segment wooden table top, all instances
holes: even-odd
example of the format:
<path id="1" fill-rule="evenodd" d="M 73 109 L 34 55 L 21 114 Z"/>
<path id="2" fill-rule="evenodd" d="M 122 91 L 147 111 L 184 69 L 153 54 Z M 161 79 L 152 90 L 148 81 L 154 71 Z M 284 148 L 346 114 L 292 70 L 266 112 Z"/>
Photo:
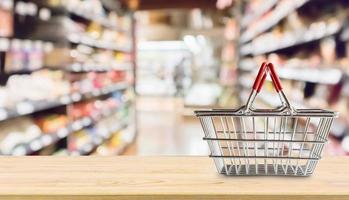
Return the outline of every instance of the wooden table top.
<path id="1" fill-rule="evenodd" d="M 207 157 L 198 157 L 190 156 L 186 157 L 166 156 L 143 157 L 131 156 L 109 157 L 43 157 L 0 157 L 0 199 L 125 199 L 137 199 L 141 198 L 152 199 L 245 199 L 349 199 L 349 157 L 326 157 L 320 161 L 313 176 L 309 177 L 228 177 L 217 173 L 212 160 Z"/>

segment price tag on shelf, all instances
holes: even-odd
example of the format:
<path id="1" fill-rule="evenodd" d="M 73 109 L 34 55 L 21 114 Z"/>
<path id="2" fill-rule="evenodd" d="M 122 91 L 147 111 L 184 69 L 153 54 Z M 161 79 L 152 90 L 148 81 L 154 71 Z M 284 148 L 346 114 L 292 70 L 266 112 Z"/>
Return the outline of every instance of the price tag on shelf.
<path id="1" fill-rule="evenodd" d="M 29 114 L 35 111 L 35 109 L 33 105 L 33 104 L 26 102 L 21 102 L 17 104 L 16 107 L 17 113 L 21 115 Z"/>

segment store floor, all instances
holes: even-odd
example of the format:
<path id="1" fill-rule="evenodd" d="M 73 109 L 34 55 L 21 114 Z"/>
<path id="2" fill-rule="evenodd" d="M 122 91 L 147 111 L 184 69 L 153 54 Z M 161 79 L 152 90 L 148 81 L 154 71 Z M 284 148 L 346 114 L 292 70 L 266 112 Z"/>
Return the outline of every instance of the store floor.
<path id="1" fill-rule="evenodd" d="M 182 116 L 183 108 L 182 102 L 180 98 L 166 97 L 138 97 L 137 102 L 138 134 L 136 143 L 125 153 L 129 155 L 208 155 L 208 151 L 207 144 L 202 140 L 203 134 L 200 124 L 196 118 L 192 117 L 186 117 Z"/>

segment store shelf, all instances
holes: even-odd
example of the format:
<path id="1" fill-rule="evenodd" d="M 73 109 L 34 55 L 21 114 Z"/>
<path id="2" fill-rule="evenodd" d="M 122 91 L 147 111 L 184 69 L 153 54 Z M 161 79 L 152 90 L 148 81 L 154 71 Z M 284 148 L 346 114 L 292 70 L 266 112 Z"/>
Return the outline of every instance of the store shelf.
<path id="1" fill-rule="evenodd" d="M 0 37 L 0 52 L 5 52 L 9 50 L 10 48 L 11 43 L 15 40 L 22 42 L 26 41 L 27 42 L 31 43 L 38 42 L 42 43 L 44 47 L 42 48 L 47 51 L 52 49 L 54 45 L 52 42 L 41 40 L 24 39 L 18 38 L 14 38 Z"/>
<path id="2" fill-rule="evenodd" d="M 92 47 L 96 48 L 109 50 L 122 52 L 129 53 L 131 52 L 131 47 L 129 46 L 123 46 L 115 45 L 115 43 L 110 41 L 105 41 L 92 38 L 92 37 L 80 34 L 71 34 L 68 36 L 68 40 L 72 43 L 79 44 L 83 44 Z"/>
<path id="3" fill-rule="evenodd" d="M 322 26 L 314 27 L 304 31 L 299 30 L 291 33 L 287 33 L 281 38 L 269 38 L 269 40 L 273 42 L 266 41 L 262 39 L 256 39 L 256 41 L 246 44 L 241 47 L 240 54 L 244 56 L 252 54 L 253 55 L 257 55 L 274 52 L 288 48 L 308 43 L 336 34 L 341 30 L 342 26 L 340 23 L 336 23 L 328 24 L 323 23 Z"/>
<path id="4" fill-rule="evenodd" d="M 105 87 L 100 89 L 96 89 L 92 91 L 85 93 L 81 93 L 77 92 L 67 95 L 62 96 L 58 99 L 53 100 L 37 101 L 26 101 L 18 103 L 14 107 L 10 108 L 0 108 L 0 121 L 2 121 L 20 116 L 26 115 L 34 113 L 45 110 L 51 109 L 56 107 L 65 105 L 69 104 L 73 102 L 78 102 L 84 99 L 87 99 L 93 97 L 97 97 L 103 95 L 105 95 L 118 90 L 122 90 L 128 88 L 130 85 L 127 83 L 122 82 Z"/>
<path id="5" fill-rule="evenodd" d="M 70 72 L 78 73 L 91 72 L 98 72 L 117 71 L 123 71 L 132 70 L 132 63 L 128 62 L 124 62 L 126 63 L 120 63 L 109 66 L 98 64 L 85 64 L 75 63 L 70 66 L 67 70 Z"/>
<path id="6" fill-rule="evenodd" d="M 75 120 L 65 127 L 61 128 L 55 132 L 51 133 L 45 133 L 37 137 L 30 142 L 26 144 L 21 144 L 16 147 L 10 155 L 29 155 L 46 147 L 57 142 L 58 141 L 66 137 L 72 133 L 83 129 L 91 125 L 98 123 L 102 119 L 106 118 L 115 114 L 119 111 L 115 111 L 105 110 L 100 112 L 100 116 L 99 114 L 98 117 L 94 117 L 90 116 Z M 121 125 L 126 126 L 126 119 L 125 122 L 119 123 L 115 123 L 113 127 L 110 128 L 108 133 L 105 133 L 106 136 L 109 137 L 111 132 L 116 131 L 120 128 Z M 89 144 L 85 148 L 81 150 L 79 155 L 84 155 L 84 152 L 93 144 Z M 125 106 L 129 105 L 129 102 L 124 102 Z M 100 144 L 104 140 L 101 140 Z M 94 145 L 98 145 L 97 143 Z"/>
<path id="7" fill-rule="evenodd" d="M 118 26 L 117 26 L 105 17 L 101 16 L 95 16 L 91 15 L 91 13 L 82 12 L 78 10 L 74 10 L 74 9 L 68 7 L 67 9 L 70 14 L 75 15 L 89 21 L 98 23 L 106 28 L 112 29 L 121 32 L 128 32 L 128 31 Z"/>
<path id="8" fill-rule="evenodd" d="M 71 125 L 68 126 L 63 128 L 62 128 L 57 131 L 53 133 L 46 133 L 39 136 L 31 141 L 30 143 L 26 144 L 21 144 L 14 148 L 14 150 L 8 155 L 13 155 L 17 156 L 22 155 L 29 155 L 33 153 L 42 149 L 43 148 L 55 143 L 61 139 L 64 138 L 70 134 L 71 129 Z"/>
<path id="9" fill-rule="evenodd" d="M 130 62 L 123 62 L 125 63 L 120 63 L 112 64 L 112 66 L 105 65 L 99 64 L 88 64 L 74 63 L 70 65 L 67 67 L 44 67 L 36 69 L 30 70 L 20 70 L 8 72 L 0 73 L 0 75 L 4 75 L 8 76 L 18 74 L 31 74 L 31 73 L 43 70 L 53 70 L 53 71 L 57 70 L 66 71 L 72 73 L 79 73 L 94 72 L 98 72 L 119 71 L 129 71 L 133 69 L 133 64 Z"/>
<path id="10" fill-rule="evenodd" d="M 258 9 L 258 11 L 252 14 L 246 16 L 242 18 L 241 23 L 242 28 L 244 28 L 246 27 L 254 21 L 261 17 L 273 7 L 278 3 L 278 0 L 268 0 L 262 3 L 264 4 Z"/>
<path id="11" fill-rule="evenodd" d="M 317 83 L 324 84 L 337 84 L 345 74 L 341 69 L 331 66 L 319 66 L 315 68 L 307 67 L 303 67 L 295 66 L 295 65 L 291 63 L 287 64 L 280 66 L 279 65 L 277 71 L 280 78 L 283 79 L 302 81 Z M 243 61 L 240 66 L 240 69 L 244 69 L 243 70 L 252 72 L 253 71 L 257 72 L 257 71 L 259 67 L 256 63 L 247 63 L 244 65 Z"/>
<path id="12" fill-rule="evenodd" d="M 112 134 L 116 132 L 126 128 L 128 125 L 126 120 L 122 121 L 124 122 L 117 122 L 112 126 L 114 127 L 110 127 L 103 133 L 98 133 L 102 136 L 95 137 L 92 142 L 90 142 L 84 145 L 83 148 L 77 150 L 72 152 L 71 155 L 77 156 L 82 155 L 87 155 L 90 153 L 100 145 L 104 142 L 111 138 Z"/>
<path id="13" fill-rule="evenodd" d="M 121 138 L 122 138 L 120 143 L 117 146 L 113 147 L 107 147 L 108 149 L 107 153 L 100 153 L 96 147 L 95 149 L 91 155 L 97 155 L 101 156 L 110 155 L 123 155 L 123 154 L 127 149 L 129 146 L 130 145 L 134 143 L 136 136 L 136 132 L 135 125 L 128 125 L 121 129 L 122 130 L 117 131 Z M 108 138 L 102 142 L 99 146 L 106 144 L 111 138 Z M 125 138 L 125 134 L 127 134 L 127 138 Z"/>
<path id="14" fill-rule="evenodd" d="M 14 107 L 8 108 L 0 108 L 0 121 L 1 121 L 9 119 L 16 117 L 25 115 L 56 107 L 63 105 L 61 101 L 59 100 L 43 100 L 41 101 L 25 101 L 17 103 Z"/>
<path id="15" fill-rule="evenodd" d="M 261 21 L 256 24 L 253 29 L 248 29 L 244 32 L 241 35 L 240 39 L 240 43 L 244 43 L 249 41 L 256 37 L 258 35 L 266 31 L 274 26 L 291 13 L 293 12 L 302 6 L 310 0 L 297 0 L 293 1 L 282 1 L 282 4 L 278 4 L 271 14 L 266 17 Z"/>

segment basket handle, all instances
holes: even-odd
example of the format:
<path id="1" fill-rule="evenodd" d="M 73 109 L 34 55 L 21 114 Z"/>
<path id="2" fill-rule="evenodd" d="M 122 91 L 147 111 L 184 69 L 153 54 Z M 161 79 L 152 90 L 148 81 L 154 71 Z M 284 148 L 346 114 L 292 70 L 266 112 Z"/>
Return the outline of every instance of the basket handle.
<path id="1" fill-rule="evenodd" d="M 273 64 L 271 63 L 269 63 L 263 62 L 260 68 L 254 83 L 252 88 L 258 93 L 259 93 L 265 81 L 267 74 L 268 69 L 275 89 L 277 93 L 283 89 L 281 83 L 281 82 L 276 72 Z"/>
<path id="2" fill-rule="evenodd" d="M 246 104 L 246 110 L 251 111 L 251 107 L 255 99 L 255 98 L 260 91 L 265 81 L 267 74 L 269 73 L 272 80 L 272 82 L 276 91 L 277 92 L 282 103 L 282 109 L 287 108 L 292 111 L 293 109 L 285 95 L 282 87 L 281 82 L 272 63 L 269 63 L 263 62 L 259 70 L 256 78 L 252 87 L 252 90 L 250 95 Z"/>
<path id="3" fill-rule="evenodd" d="M 256 78 L 252 87 L 252 89 L 257 91 L 259 92 L 261 88 L 261 86 L 263 83 L 266 77 L 266 73 L 264 72 L 266 72 L 267 64 L 266 62 L 263 62 L 262 65 L 261 65 Z"/>

